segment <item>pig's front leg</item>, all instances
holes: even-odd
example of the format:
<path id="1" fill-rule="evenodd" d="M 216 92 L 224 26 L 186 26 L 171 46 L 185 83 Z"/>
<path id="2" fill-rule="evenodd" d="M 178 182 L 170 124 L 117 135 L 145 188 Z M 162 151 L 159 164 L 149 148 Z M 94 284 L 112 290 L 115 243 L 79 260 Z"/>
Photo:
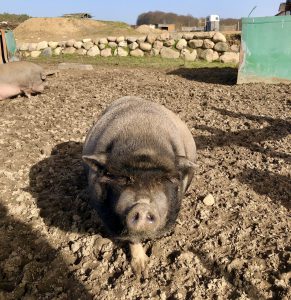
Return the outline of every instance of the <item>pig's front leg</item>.
<path id="1" fill-rule="evenodd" d="M 22 89 L 22 91 L 27 98 L 30 99 L 31 97 L 31 91 L 32 93 L 31 89 Z"/>
<path id="2" fill-rule="evenodd" d="M 131 261 L 131 266 L 133 270 L 136 275 L 141 275 L 142 273 L 145 277 L 145 275 L 148 259 L 148 257 L 145 252 L 141 243 L 130 243 Z"/>

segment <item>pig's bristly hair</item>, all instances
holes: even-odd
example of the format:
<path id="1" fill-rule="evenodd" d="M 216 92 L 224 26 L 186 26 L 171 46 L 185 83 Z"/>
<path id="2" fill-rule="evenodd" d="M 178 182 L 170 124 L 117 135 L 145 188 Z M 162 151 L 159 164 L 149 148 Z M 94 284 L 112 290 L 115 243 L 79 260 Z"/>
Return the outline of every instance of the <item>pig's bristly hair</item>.
<path id="1" fill-rule="evenodd" d="M 166 156 L 141 154 L 135 153 L 132 155 L 130 154 L 127 156 L 114 160 L 114 164 L 108 164 L 108 170 L 114 174 L 124 176 L 135 179 L 145 181 L 164 179 L 169 177 L 173 177 L 178 176 L 178 172 L 176 170 L 174 161 Z"/>

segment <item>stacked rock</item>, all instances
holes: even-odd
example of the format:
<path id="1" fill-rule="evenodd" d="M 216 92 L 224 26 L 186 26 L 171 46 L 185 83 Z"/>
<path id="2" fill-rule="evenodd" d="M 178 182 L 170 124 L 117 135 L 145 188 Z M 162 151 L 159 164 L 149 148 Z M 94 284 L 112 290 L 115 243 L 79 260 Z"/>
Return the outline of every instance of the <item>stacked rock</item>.
<path id="1" fill-rule="evenodd" d="M 218 61 L 225 63 L 231 62 L 238 63 L 239 59 L 239 48 L 236 44 L 235 47 L 228 44 L 225 36 L 219 32 L 191 32 L 175 34 L 171 34 L 167 31 L 160 34 L 150 34 L 146 36 L 132 37 L 116 36 L 109 36 L 105 38 L 95 39 L 86 38 L 81 41 L 77 41 L 73 39 L 66 41 L 57 42 L 49 41 L 51 42 L 44 41 L 37 43 L 22 43 L 17 46 L 21 56 L 26 57 L 50 56 L 54 55 L 69 54 L 85 55 L 93 57 L 98 56 L 106 57 L 113 56 L 131 56 L 135 57 L 152 56 L 160 56 L 163 58 L 175 59 L 182 58 L 187 61 L 194 61 L 198 58 L 209 62 Z"/>

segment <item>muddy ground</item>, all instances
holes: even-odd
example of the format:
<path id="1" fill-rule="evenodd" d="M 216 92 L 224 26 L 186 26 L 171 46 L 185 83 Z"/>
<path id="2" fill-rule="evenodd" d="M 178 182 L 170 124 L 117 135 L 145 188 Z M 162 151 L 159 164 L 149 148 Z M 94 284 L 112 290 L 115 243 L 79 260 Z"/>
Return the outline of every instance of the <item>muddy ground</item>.
<path id="1" fill-rule="evenodd" d="M 290 117 L 291 85 L 267 85 L 261 84 L 235 85 L 236 71 L 232 69 L 189 69 L 163 70 L 96 66 L 94 71 L 61 71 L 60 76 L 48 78 L 49 86 L 45 93 L 31 98 L 20 97 L 0 102 L 1 133 L 0 174 L 1 194 L 0 209 L 0 299 L 207 299 L 290 299 L 291 259 L 290 229 L 291 169 L 291 121 Z M 124 95 L 137 95 L 163 104 L 177 113 L 188 125 L 197 144 L 199 165 L 192 185 L 185 197 L 175 229 L 166 236 L 153 242 L 145 242 L 150 261 L 149 278 L 136 279 L 130 267 L 128 246 L 124 244 L 113 244 L 107 237 L 95 214 L 87 204 L 86 181 L 84 177 L 80 159 L 82 144 L 87 131 L 103 109 L 113 100 Z M 210 193 L 214 196 L 215 202 L 212 206 L 204 205 L 203 198 Z"/>

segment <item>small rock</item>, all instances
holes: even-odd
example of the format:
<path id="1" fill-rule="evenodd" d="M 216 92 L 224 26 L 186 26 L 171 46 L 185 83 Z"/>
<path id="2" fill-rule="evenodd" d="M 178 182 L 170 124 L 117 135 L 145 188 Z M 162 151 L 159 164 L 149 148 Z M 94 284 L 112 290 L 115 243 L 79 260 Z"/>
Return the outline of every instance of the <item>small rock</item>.
<path id="1" fill-rule="evenodd" d="M 106 48 L 100 51 L 102 52 L 100 53 L 102 57 L 107 57 L 112 56 L 112 52 L 111 48 Z"/>
<path id="2" fill-rule="evenodd" d="M 85 43 L 82 45 L 84 49 L 88 50 L 94 46 L 94 45 L 91 41 L 86 43 Z M 95 47 L 97 47 L 96 45 Z"/>
<path id="3" fill-rule="evenodd" d="M 215 44 L 214 49 L 215 50 L 219 52 L 225 52 L 229 50 L 229 45 L 225 42 L 219 42 Z"/>
<path id="4" fill-rule="evenodd" d="M 137 38 L 138 37 L 127 37 L 126 40 L 130 43 L 136 42 Z"/>
<path id="5" fill-rule="evenodd" d="M 159 50 L 163 48 L 163 42 L 161 41 L 155 41 L 153 45 L 154 50 L 155 49 L 158 49 Z"/>
<path id="6" fill-rule="evenodd" d="M 140 43 L 140 49 L 146 51 L 150 51 L 152 49 L 152 45 L 149 43 L 144 42 Z"/>
<path id="7" fill-rule="evenodd" d="M 107 38 L 102 38 L 99 40 L 99 44 L 103 44 L 107 45 L 108 43 L 108 42 Z"/>
<path id="8" fill-rule="evenodd" d="M 96 46 L 94 46 L 88 50 L 87 55 L 90 56 L 94 57 L 95 56 L 100 55 L 100 51 L 98 47 L 99 46 L 94 45 Z"/>
<path id="9" fill-rule="evenodd" d="M 119 48 L 120 47 L 127 47 L 128 46 L 127 41 L 123 41 L 125 40 L 121 41 L 118 43 Z"/>
<path id="10" fill-rule="evenodd" d="M 128 51 L 127 51 L 121 47 L 118 47 L 117 50 L 117 55 L 120 56 L 125 57 L 123 56 L 128 56 Z"/>
<path id="11" fill-rule="evenodd" d="M 183 38 L 188 41 L 193 39 L 194 33 L 190 33 L 192 32 L 188 33 L 184 33 L 183 35 Z"/>
<path id="12" fill-rule="evenodd" d="M 145 42 L 147 37 L 145 36 L 141 36 L 137 38 L 137 42 L 140 43 Z"/>
<path id="13" fill-rule="evenodd" d="M 177 58 L 175 59 L 179 58 L 180 54 L 179 52 L 169 48 L 162 48 L 160 54 L 161 52 L 161 57 L 164 58 Z"/>
<path id="14" fill-rule="evenodd" d="M 226 38 L 225 37 L 222 33 L 218 32 L 216 32 L 213 37 L 213 41 L 216 42 L 226 42 Z"/>
<path id="15" fill-rule="evenodd" d="M 110 41 L 108 44 L 109 47 L 111 48 L 115 48 L 119 45 L 115 42 Z"/>
<path id="16" fill-rule="evenodd" d="M 130 55 L 136 57 L 140 57 L 144 56 L 144 52 L 140 49 L 134 49 L 136 50 L 132 50 L 130 53 Z"/>
<path id="17" fill-rule="evenodd" d="M 29 43 L 21 43 L 23 44 L 19 45 L 19 50 L 22 51 L 27 51 L 29 47 Z"/>
<path id="18" fill-rule="evenodd" d="M 64 54 L 74 54 L 76 52 L 76 48 L 72 47 L 67 47 L 69 48 L 65 48 L 62 52 Z"/>
<path id="19" fill-rule="evenodd" d="M 188 51 L 184 51 L 184 59 L 187 61 L 195 61 L 197 57 L 197 52 L 195 48 L 191 53 L 189 50 Z M 183 49 L 186 50 L 187 50 L 187 49 Z"/>
<path id="20" fill-rule="evenodd" d="M 49 47 L 53 49 L 56 49 L 58 46 L 58 42 L 56 42 L 50 41 L 48 44 Z"/>
<path id="21" fill-rule="evenodd" d="M 208 194 L 203 200 L 203 202 L 206 206 L 210 206 L 214 205 L 215 201 L 213 196 L 212 194 Z"/>
<path id="22" fill-rule="evenodd" d="M 60 55 L 62 52 L 62 48 L 60 47 L 58 47 L 54 49 L 53 54 L 56 55 Z"/>
<path id="23" fill-rule="evenodd" d="M 167 298 L 166 294 L 167 293 L 163 292 L 160 294 L 160 299 L 162 300 L 166 300 Z"/>
<path id="24" fill-rule="evenodd" d="M 83 45 L 83 43 L 79 41 L 76 42 L 72 45 L 77 49 L 81 49 Z"/>
<path id="25" fill-rule="evenodd" d="M 77 241 L 71 245 L 71 249 L 73 253 L 77 252 L 81 247 L 82 246 L 80 241 Z"/>
<path id="26" fill-rule="evenodd" d="M 166 31 L 162 33 L 158 36 L 158 40 L 163 41 L 165 41 L 169 39 L 170 37 L 170 33 Z"/>
<path id="27" fill-rule="evenodd" d="M 33 51 L 37 51 L 37 43 L 30 43 L 28 47 L 28 51 L 31 51 L 29 52 Z"/>
<path id="28" fill-rule="evenodd" d="M 216 44 L 209 39 L 205 39 L 203 43 L 203 48 L 208 49 L 212 49 L 214 46 Z"/>
<path id="29" fill-rule="evenodd" d="M 86 55 L 87 51 L 86 49 L 80 48 L 82 49 L 77 49 L 76 52 L 76 54 L 81 55 Z"/>
<path id="30" fill-rule="evenodd" d="M 128 45 L 128 47 L 130 50 L 134 50 L 138 48 L 139 45 L 137 44 L 139 43 L 133 42 L 132 43 Z"/>
<path id="31" fill-rule="evenodd" d="M 166 40 L 164 43 L 164 44 L 166 47 L 170 47 L 174 46 L 175 42 L 175 40 L 173 39 L 169 39 L 171 40 Z"/>
<path id="32" fill-rule="evenodd" d="M 151 52 L 149 53 L 153 56 L 158 56 L 160 53 L 160 49 L 152 48 Z"/>
<path id="33" fill-rule="evenodd" d="M 66 45 L 68 47 L 73 47 L 76 41 L 73 39 L 72 39 L 68 41 L 67 40 Z"/>
<path id="34" fill-rule="evenodd" d="M 108 36 L 107 39 L 109 42 L 116 42 L 116 37 L 114 36 Z"/>
<path id="35" fill-rule="evenodd" d="M 233 63 L 238 64 L 239 62 L 239 53 L 231 52 L 225 52 L 224 54 L 219 57 L 221 58 L 219 58 L 222 63 Z"/>
<path id="36" fill-rule="evenodd" d="M 106 48 L 106 45 L 104 44 L 99 44 L 99 49 L 102 50 Z"/>
<path id="37" fill-rule="evenodd" d="M 41 55 L 47 57 L 53 56 L 52 55 L 52 49 L 49 47 L 45 48 L 43 51 L 42 49 Z"/>
<path id="38" fill-rule="evenodd" d="M 123 41 L 125 41 L 125 37 L 124 36 L 120 36 L 116 38 L 116 42 L 119 43 Z"/>
<path id="39" fill-rule="evenodd" d="M 207 60 L 205 61 L 212 62 L 213 60 L 213 50 L 211 49 L 207 49 L 205 50 L 204 50 L 200 52 L 198 52 L 200 59 Z"/>
<path id="40" fill-rule="evenodd" d="M 198 48 L 202 47 L 203 45 L 203 40 L 201 39 L 194 39 L 189 41 L 189 45 L 190 47 L 195 49 Z"/>
<path id="41" fill-rule="evenodd" d="M 43 41 L 39 43 L 38 42 L 37 49 L 38 50 L 42 50 L 48 47 L 48 43 L 49 42 Z"/>
<path id="42" fill-rule="evenodd" d="M 157 35 L 153 34 L 149 34 L 147 37 L 146 41 L 151 44 L 153 44 L 155 41 L 157 37 Z"/>
<path id="43" fill-rule="evenodd" d="M 177 42 L 176 47 L 176 49 L 181 50 L 187 47 L 187 41 L 185 39 L 181 39 Z"/>
<path id="44" fill-rule="evenodd" d="M 42 51 L 33 51 L 30 53 L 31 57 L 36 58 L 40 56 L 41 52 Z"/>

